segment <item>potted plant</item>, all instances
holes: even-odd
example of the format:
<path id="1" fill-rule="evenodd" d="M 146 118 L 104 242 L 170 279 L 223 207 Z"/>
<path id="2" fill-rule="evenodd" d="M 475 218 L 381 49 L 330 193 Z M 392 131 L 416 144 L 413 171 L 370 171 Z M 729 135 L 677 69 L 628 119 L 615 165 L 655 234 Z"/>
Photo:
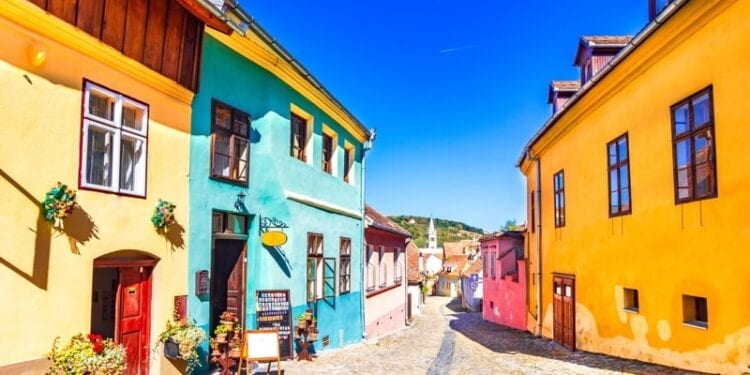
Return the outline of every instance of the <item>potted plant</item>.
<path id="1" fill-rule="evenodd" d="M 72 213 L 77 205 L 76 200 L 76 191 L 67 187 L 67 185 L 57 182 L 56 186 L 52 187 L 45 195 L 42 205 L 43 217 L 48 221 L 52 223 L 55 229 L 62 230 L 63 224 L 63 219 Z"/>
<path id="2" fill-rule="evenodd" d="M 232 330 L 226 325 L 222 324 L 216 327 L 214 331 L 215 337 L 215 341 L 218 343 L 226 343 L 227 334 Z"/>
<path id="3" fill-rule="evenodd" d="M 230 349 L 229 356 L 232 358 L 240 358 L 241 354 L 241 342 L 238 340 L 233 340 L 230 344 Z"/>
<path id="4" fill-rule="evenodd" d="M 219 349 L 219 344 L 215 339 L 211 338 L 210 340 L 209 338 L 209 345 L 212 351 L 211 352 L 211 356 L 214 357 L 222 355 Z"/>
<path id="5" fill-rule="evenodd" d="M 297 317 L 297 324 L 299 329 L 305 329 L 307 326 L 307 319 L 305 314 L 303 313 Z"/>
<path id="6" fill-rule="evenodd" d="M 194 368 L 198 367 L 200 363 L 198 348 L 201 342 L 205 340 L 206 335 L 203 330 L 186 321 L 168 321 L 165 329 L 159 336 L 159 343 L 164 345 L 164 353 L 167 358 L 176 359 L 181 359 L 187 361 L 187 373 L 190 374 Z"/>
<path id="7" fill-rule="evenodd" d="M 318 338 L 319 331 L 315 327 L 311 327 L 308 333 L 307 340 L 308 341 L 316 341 Z"/>
<path id="8" fill-rule="evenodd" d="M 174 215 L 174 209 L 177 207 L 169 201 L 159 199 L 151 218 L 151 221 L 157 231 L 163 230 L 167 227 L 175 222 Z"/>
<path id="9" fill-rule="evenodd" d="M 99 334 L 90 334 L 86 336 L 78 334 L 71 338 L 69 343 L 61 348 L 57 347 L 59 337 L 54 340 L 52 350 L 45 357 L 52 362 L 47 374 L 53 375 L 66 375 L 70 374 L 81 375 L 85 374 L 108 375 L 120 375 L 126 371 L 126 353 L 124 348 L 110 339 L 103 339 Z"/>
<path id="10" fill-rule="evenodd" d="M 228 330 L 232 330 L 234 324 L 238 322 L 238 318 L 237 318 L 236 314 L 233 313 L 228 311 L 223 312 L 220 317 L 220 321 L 223 325 L 227 326 Z"/>
<path id="11" fill-rule="evenodd" d="M 305 319 L 310 320 L 313 318 L 313 314 L 311 309 L 307 309 L 303 314 L 305 317 Z"/>

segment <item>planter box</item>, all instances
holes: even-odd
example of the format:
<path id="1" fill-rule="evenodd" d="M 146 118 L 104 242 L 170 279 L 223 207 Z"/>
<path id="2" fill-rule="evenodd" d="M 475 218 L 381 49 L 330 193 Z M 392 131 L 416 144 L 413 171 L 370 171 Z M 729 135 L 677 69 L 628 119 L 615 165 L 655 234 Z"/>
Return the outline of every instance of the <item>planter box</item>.
<path id="1" fill-rule="evenodd" d="M 182 359 L 182 358 L 179 352 L 179 348 L 178 344 L 170 339 L 164 342 L 164 356 L 170 359 Z"/>

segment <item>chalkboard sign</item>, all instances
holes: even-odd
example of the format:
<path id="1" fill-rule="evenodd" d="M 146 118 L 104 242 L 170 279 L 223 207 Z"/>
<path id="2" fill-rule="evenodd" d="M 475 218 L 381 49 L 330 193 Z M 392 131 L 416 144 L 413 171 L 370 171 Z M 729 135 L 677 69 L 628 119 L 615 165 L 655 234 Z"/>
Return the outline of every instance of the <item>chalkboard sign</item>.
<path id="1" fill-rule="evenodd" d="M 289 295 L 289 290 L 261 290 L 256 292 L 256 308 L 257 330 L 278 330 L 279 337 L 280 353 L 282 359 L 293 359 L 292 343 L 293 343 L 291 315 L 291 307 Z"/>

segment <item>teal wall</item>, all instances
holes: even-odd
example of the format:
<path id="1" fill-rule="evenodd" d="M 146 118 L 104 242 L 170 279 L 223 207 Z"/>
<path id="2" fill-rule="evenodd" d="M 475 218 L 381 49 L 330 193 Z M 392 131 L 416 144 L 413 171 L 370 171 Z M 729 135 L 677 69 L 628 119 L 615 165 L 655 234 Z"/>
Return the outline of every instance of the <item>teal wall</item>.
<path id="1" fill-rule="evenodd" d="M 213 210 L 238 212 L 234 205 L 238 192 L 244 192 L 246 212 L 250 217 L 247 259 L 246 314 L 247 328 L 255 328 L 255 291 L 263 289 L 289 289 L 294 308 L 293 318 L 309 307 L 306 301 L 306 245 L 308 232 L 324 234 L 324 257 L 337 257 L 338 268 L 339 237 L 349 237 L 352 241 L 352 292 L 337 296 L 330 304 L 320 300 L 316 306 L 320 337 L 330 335 L 330 349 L 362 341 L 361 304 L 362 220 L 326 211 L 285 198 L 285 191 L 303 195 L 357 212 L 361 212 L 362 182 L 362 144 L 304 97 L 270 73 L 206 34 L 204 42 L 200 89 L 194 98 L 191 134 L 189 260 L 189 316 L 208 331 L 210 312 L 209 299 L 202 300 L 195 296 L 195 271 L 211 269 L 211 216 Z M 249 183 L 247 187 L 210 179 L 210 123 L 212 98 L 252 115 L 252 127 Z M 290 156 L 290 106 L 291 102 L 314 117 L 314 158 L 311 166 Z M 289 262 L 280 261 L 274 250 L 262 246 L 258 237 L 260 216 L 274 217 L 287 223 L 288 242 L 280 247 Z M 321 170 L 322 123 L 338 132 L 338 177 L 331 176 Z M 344 140 L 355 146 L 354 185 L 345 183 L 342 178 Z M 323 350 L 318 342 L 316 350 Z"/>

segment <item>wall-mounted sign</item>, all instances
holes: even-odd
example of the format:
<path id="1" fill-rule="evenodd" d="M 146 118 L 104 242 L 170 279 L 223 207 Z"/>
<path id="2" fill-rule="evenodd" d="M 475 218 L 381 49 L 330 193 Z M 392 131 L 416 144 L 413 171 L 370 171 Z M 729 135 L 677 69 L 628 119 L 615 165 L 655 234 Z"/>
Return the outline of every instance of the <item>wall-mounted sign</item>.
<path id="1" fill-rule="evenodd" d="M 187 295 L 180 295 L 174 297 L 174 311 L 175 317 L 174 315 L 175 320 L 179 321 L 183 319 L 187 318 Z"/>
<path id="2" fill-rule="evenodd" d="M 200 270 L 196 272 L 195 279 L 195 290 L 196 296 L 200 297 L 209 295 L 210 291 L 210 287 L 209 272 L 208 270 Z"/>
<path id="3" fill-rule="evenodd" d="M 281 231 L 274 230 L 265 232 L 261 236 L 261 242 L 266 246 L 273 247 L 277 247 L 283 245 L 287 242 L 287 235 Z"/>

